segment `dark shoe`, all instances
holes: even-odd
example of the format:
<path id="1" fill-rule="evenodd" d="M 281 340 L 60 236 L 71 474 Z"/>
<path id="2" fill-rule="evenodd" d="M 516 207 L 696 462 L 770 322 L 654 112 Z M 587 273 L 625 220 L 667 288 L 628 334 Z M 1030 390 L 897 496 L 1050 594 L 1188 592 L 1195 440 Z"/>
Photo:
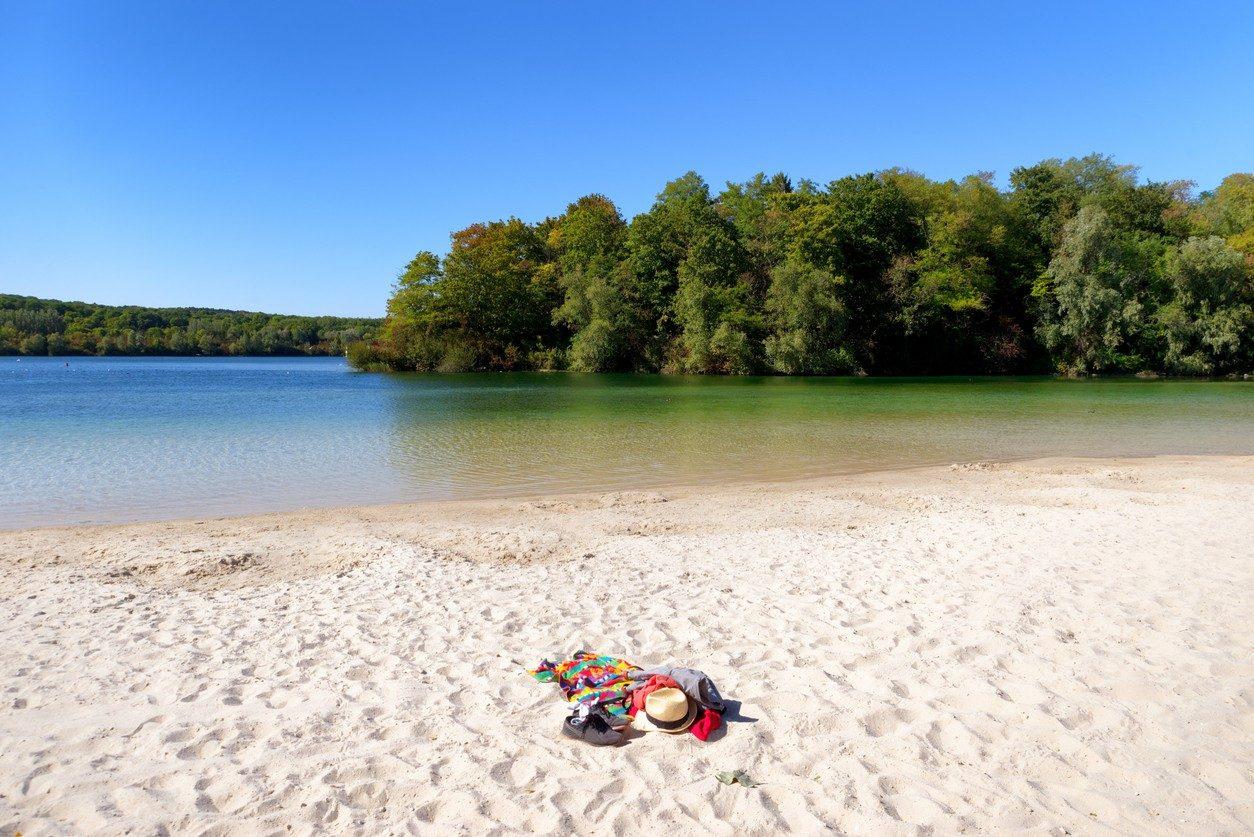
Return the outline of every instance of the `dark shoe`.
<path id="1" fill-rule="evenodd" d="M 621 741 L 623 735 L 611 727 L 603 712 L 589 712 L 580 710 L 570 716 L 563 722 L 562 731 L 567 736 L 581 740 L 596 746 L 601 746 L 617 744 Z"/>

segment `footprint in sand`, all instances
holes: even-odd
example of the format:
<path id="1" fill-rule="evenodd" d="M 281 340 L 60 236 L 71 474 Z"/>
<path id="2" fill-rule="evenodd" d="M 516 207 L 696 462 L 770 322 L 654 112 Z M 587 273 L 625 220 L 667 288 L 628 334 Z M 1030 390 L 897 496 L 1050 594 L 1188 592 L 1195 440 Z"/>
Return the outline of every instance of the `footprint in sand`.
<path id="1" fill-rule="evenodd" d="M 271 691 L 264 696 L 265 704 L 269 709 L 280 709 L 286 707 L 290 701 L 292 693 L 289 691 L 281 689 L 276 689 Z"/>
<path id="2" fill-rule="evenodd" d="M 913 719 L 913 714 L 905 710 L 899 709 L 885 709 L 868 714 L 859 720 L 869 737 L 881 737 L 898 729 L 902 724 L 907 723 Z"/>

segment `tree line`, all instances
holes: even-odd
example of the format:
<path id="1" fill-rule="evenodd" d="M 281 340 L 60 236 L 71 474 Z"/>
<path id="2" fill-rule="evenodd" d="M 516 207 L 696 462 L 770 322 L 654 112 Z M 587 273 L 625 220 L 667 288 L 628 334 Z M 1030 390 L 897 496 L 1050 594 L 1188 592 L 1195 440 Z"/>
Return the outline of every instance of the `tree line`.
<path id="1" fill-rule="evenodd" d="M 361 369 L 438 371 L 545 369 L 733 374 L 1163 373 L 1215 376 L 1254 370 L 1254 174 L 1232 174 L 1213 190 L 1195 196 L 1188 182 L 1141 182 L 1137 168 L 1094 155 L 1015 168 L 1003 190 L 986 174 L 939 182 L 901 168 L 844 177 L 826 185 L 761 174 L 713 194 L 704 179 L 691 172 L 665 185 L 650 209 L 628 221 L 610 199 L 596 194 L 577 199 L 563 214 L 530 225 L 516 218 L 478 223 L 452 234 L 447 255 L 420 251 L 397 278 L 378 337 L 349 346 L 349 359 Z"/>
<path id="2" fill-rule="evenodd" d="M 342 355 L 350 343 L 373 339 L 378 329 L 378 319 L 293 316 L 199 308 L 151 308 L 128 306 L 111 306 L 0 294 L 0 354 L 47 355 Z"/>

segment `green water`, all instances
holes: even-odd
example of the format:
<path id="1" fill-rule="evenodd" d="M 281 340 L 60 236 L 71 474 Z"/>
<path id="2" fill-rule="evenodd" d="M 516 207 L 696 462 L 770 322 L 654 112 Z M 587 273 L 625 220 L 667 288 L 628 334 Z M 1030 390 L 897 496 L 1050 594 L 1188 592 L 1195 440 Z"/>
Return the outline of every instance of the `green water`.
<path id="1" fill-rule="evenodd" d="M 1090 456 L 1254 452 L 1254 389 L 1245 384 L 1120 381 L 1081 382 L 1038 379 L 801 379 L 671 378 L 618 376 L 473 376 L 442 382 L 450 388 L 474 387 L 474 397 L 462 398 L 439 421 L 443 466 L 452 486 L 483 488 L 491 484 L 513 491 L 738 480 L 799 478 L 846 472 L 980 460 L 1007 460 L 1056 455 Z M 427 469 L 429 459 L 414 452 L 428 448 L 433 426 L 423 407 L 398 406 L 394 427 L 397 465 Z"/>
<path id="2" fill-rule="evenodd" d="M 535 494 L 812 477 L 872 469 L 1059 455 L 1092 456 L 1254 452 L 1254 385 L 1241 382 L 1015 379 L 696 378 L 570 374 L 370 375 L 351 372 L 340 359 L 70 359 L 0 359 L 0 527 L 247 513 L 312 506 Z"/>

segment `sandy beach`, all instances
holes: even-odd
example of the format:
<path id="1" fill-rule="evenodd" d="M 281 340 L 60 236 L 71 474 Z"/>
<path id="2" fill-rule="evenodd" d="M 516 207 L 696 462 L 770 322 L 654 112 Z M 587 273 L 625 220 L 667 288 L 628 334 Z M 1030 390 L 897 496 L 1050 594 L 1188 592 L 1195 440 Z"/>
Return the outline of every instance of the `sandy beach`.
<path id="1" fill-rule="evenodd" d="M 241 518 L 0 533 L 0 687 L 0 833 L 514 833 L 976 832 L 1213 834 L 1254 832 L 1254 457 L 1167 458 L 966 465 L 787 483 L 583 496 L 325 510 Z M 706 670 L 734 705 L 724 729 L 704 744 L 691 736 L 637 735 L 618 747 L 593 748 L 560 735 L 564 707 L 554 686 L 535 682 L 523 668 L 581 648 L 619 655 L 643 666 L 672 662 Z M 740 768 L 761 784 L 754 788 L 720 785 L 713 774 Z"/>

